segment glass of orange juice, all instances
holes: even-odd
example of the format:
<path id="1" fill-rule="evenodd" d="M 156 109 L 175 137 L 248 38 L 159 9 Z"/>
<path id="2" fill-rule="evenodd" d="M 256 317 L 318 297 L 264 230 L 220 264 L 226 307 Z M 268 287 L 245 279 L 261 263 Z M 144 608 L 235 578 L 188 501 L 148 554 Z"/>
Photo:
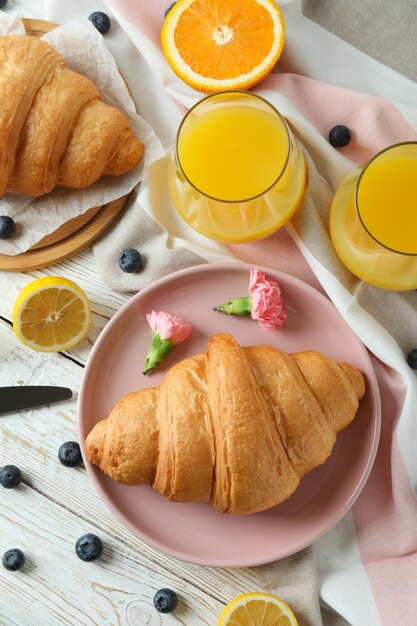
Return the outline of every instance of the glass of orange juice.
<path id="1" fill-rule="evenodd" d="M 275 231 L 290 219 L 300 203 L 305 187 L 306 176 L 305 161 L 300 147 L 281 114 L 266 99 L 248 92 L 236 91 L 227 91 L 206 96 L 189 110 L 178 129 L 174 152 L 169 165 L 169 188 L 176 208 L 185 221 L 198 232 L 217 241 L 228 242 L 246 242 L 262 238 Z"/>
<path id="2" fill-rule="evenodd" d="M 388 147 L 377 154 L 362 167 L 355 168 L 344 180 L 335 194 L 330 211 L 330 232 L 334 247 L 343 263 L 358 277 L 368 283 L 391 290 L 407 290 L 417 288 L 417 142 L 405 142 Z"/>

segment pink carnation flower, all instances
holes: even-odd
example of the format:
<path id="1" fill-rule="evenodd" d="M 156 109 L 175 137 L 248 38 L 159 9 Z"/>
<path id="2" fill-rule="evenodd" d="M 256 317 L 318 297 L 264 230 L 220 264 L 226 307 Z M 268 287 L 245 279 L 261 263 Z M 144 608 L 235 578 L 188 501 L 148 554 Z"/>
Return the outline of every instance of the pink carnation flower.
<path id="1" fill-rule="evenodd" d="M 182 318 L 170 314 L 162 311 L 154 311 L 146 315 L 152 334 L 152 343 L 147 354 L 143 373 L 146 375 L 155 369 L 169 353 L 174 345 L 181 343 L 188 338 L 192 330 L 191 324 Z"/>
<path id="2" fill-rule="evenodd" d="M 152 311 L 151 313 L 146 315 L 146 317 L 153 334 L 159 333 L 161 340 L 170 340 L 175 346 L 188 338 L 192 330 L 191 324 L 182 318 L 162 311 Z"/>
<path id="3" fill-rule="evenodd" d="M 249 292 L 251 296 L 251 315 L 253 319 L 257 320 L 261 327 L 268 332 L 279 330 L 282 326 L 286 318 L 286 314 L 284 310 L 283 302 L 279 285 L 275 281 L 267 280 L 264 274 L 258 270 L 250 270 Z"/>
<path id="4" fill-rule="evenodd" d="M 265 275 L 258 270 L 254 269 L 250 271 L 249 289 L 249 295 L 241 298 L 226 301 L 224 304 L 214 307 L 214 310 L 230 315 L 247 316 L 257 321 L 264 330 L 269 331 L 275 331 L 281 328 L 286 318 L 281 292 L 279 285 L 274 281 L 266 279 Z"/>

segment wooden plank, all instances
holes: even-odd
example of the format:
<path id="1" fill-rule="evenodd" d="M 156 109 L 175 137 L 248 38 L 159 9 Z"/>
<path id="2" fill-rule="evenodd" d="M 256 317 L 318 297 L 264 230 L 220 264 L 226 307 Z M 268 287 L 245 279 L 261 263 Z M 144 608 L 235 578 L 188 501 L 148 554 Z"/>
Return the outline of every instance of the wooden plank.
<path id="1" fill-rule="evenodd" d="M 26 624 L 48 626 L 65 625 L 72 626 L 79 625 L 92 626 L 97 624 L 134 626 L 138 624 L 202 626 L 214 624 L 223 606 L 221 602 L 154 563 L 150 564 L 147 560 L 103 530 L 97 531 L 95 527 L 42 496 L 25 484 L 2 494 L 0 552 L 13 547 L 21 548 L 28 559 L 22 571 L 12 573 L 0 567 L 0 623 L 9 625 L 13 622 L 19 626 Z M 102 557 L 93 563 L 84 563 L 75 556 L 74 548 L 77 538 L 87 532 L 97 532 L 105 545 Z M 163 586 L 175 589 L 181 599 L 175 613 L 162 616 L 153 607 L 152 599 L 155 592 Z"/>
<path id="2" fill-rule="evenodd" d="M 18 272 L 0 272 L 0 306 L 3 306 L 2 297 L 6 298 L 5 304 L 9 303 L 9 310 L 13 304 L 14 300 L 22 287 L 32 280 L 47 275 L 58 275 L 75 281 L 87 292 L 91 300 L 95 302 L 98 313 L 110 316 L 133 294 L 121 294 L 111 290 L 99 276 L 96 263 L 92 249 L 90 248 L 79 253 L 66 261 L 41 270 L 22 273 Z M 7 297 L 7 289 L 13 285 L 13 293 Z"/>
<path id="3" fill-rule="evenodd" d="M 12 317 L 12 311 L 15 300 L 23 287 L 36 278 L 48 275 L 55 275 L 67 278 L 76 282 L 86 293 L 91 303 L 92 309 L 92 322 L 90 330 L 87 336 L 82 342 L 66 353 L 81 363 L 85 363 L 94 343 L 111 316 L 128 300 L 131 294 L 119 294 L 110 290 L 97 274 L 97 269 L 93 253 L 89 248 L 63 263 L 42 270 L 25 273 L 11 272 L 0 272 L 0 316 L 10 321 Z"/>
<path id="4" fill-rule="evenodd" d="M 255 570 L 250 569 L 226 569 L 205 568 L 181 562 L 166 556 L 140 542 L 113 517 L 94 490 L 84 468 L 64 468 L 57 459 L 57 451 L 61 442 L 77 439 L 76 416 L 76 399 L 57 405 L 1 417 L 0 464 L 11 463 L 20 466 L 28 483 L 42 495 L 58 503 L 96 528 L 104 530 L 127 545 L 137 559 L 144 558 L 168 570 L 175 575 L 224 602 L 243 592 L 258 589 Z M 0 377 L 0 385 L 25 384 L 65 384 L 74 390 L 78 388 L 83 369 L 63 356 L 38 353 L 28 355 L 27 349 L 18 342 L 8 324 L 0 321 L 0 337 L 1 355 L 3 359 Z"/>

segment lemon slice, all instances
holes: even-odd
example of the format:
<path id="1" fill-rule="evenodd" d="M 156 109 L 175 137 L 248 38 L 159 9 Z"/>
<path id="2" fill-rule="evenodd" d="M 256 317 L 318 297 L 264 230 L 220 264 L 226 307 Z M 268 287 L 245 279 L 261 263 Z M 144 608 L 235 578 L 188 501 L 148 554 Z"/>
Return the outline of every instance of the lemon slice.
<path id="1" fill-rule="evenodd" d="M 84 291 L 72 281 L 55 276 L 38 279 L 26 285 L 17 298 L 13 308 L 13 325 L 14 331 L 19 340 L 32 349 L 45 352 L 55 352 L 69 349 L 83 339 L 87 333 L 90 325 L 91 319 L 90 303 Z"/>
<path id="2" fill-rule="evenodd" d="M 245 594 L 237 597 L 227 605 L 219 617 L 218 626 L 298 626 L 297 619 L 289 606 L 279 598 L 270 594 L 259 592 Z"/>

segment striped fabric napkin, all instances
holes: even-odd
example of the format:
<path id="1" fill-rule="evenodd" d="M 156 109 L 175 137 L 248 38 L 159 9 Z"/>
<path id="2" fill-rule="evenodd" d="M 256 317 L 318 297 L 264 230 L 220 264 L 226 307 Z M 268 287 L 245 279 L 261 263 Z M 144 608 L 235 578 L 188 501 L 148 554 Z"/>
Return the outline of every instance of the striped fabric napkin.
<path id="1" fill-rule="evenodd" d="M 277 563 L 257 568 L 260 589 L 269 590 L 291 603 L 303 626 L 405 626 L 416 623 L 417 601 L 414 584 L 417 577 L 417 421 L 415 417 L 417 402 L 417 375 L 406 363 L 405 354 L 417 345 L 417 292 L 382 291 L 358 280 L 341 264 L 331 245 L 328 230 L 328 211 L 333 192 L 354 163 L 361 163 L 382 148 L 398 141 L 417 140 L 417 86 L 324 30 L 301 15 L 298 0 L 281 1 L 287 28 L 286 48 L 275 72 L 254 89 L 277 107 L 284 114 L 309 153 L 310 180 L 303 206 L 288 226 L 260 242 L 228 246 L 217 244 L 191 231 L 174 212 L 165 184 L 166 158 L 154 163 L 141 187 L 132 194 L 128 211 L 113 229 L 94 246 L 99 273 L 114 290 L 136 290 L 167 273 L 183 267 L 214 260 L 237 259 L 289 272 L 325 292 L 371 353 L 382 397 L 382 436 L 376 460 L 366 487 L 350 511 L 335 527 L 311 547 Z M 201 97 L 173 74 L 161 50 L 159 35 L 166 7 L 171 3 L 160 0 L 106 0 L 106 5 L 100 0 L 46 0 L 47 17 L 58 22 L 72 20 L 95 10 L 105 10 L 113 16 L 112 27 L 105 39 L 134 95 L 142 116 L 150 123 L 168 152 L 184 112 Z M 141 275 L 121 275 L 115 261 L 120 250 L 129 245 L 139 248 L 147 258 L 147 267 Z M 353 141 L 342 151 L 334 150 L 327 141 L 328 130 L 337 124 L 345 124 L 352 129 Z"/>

